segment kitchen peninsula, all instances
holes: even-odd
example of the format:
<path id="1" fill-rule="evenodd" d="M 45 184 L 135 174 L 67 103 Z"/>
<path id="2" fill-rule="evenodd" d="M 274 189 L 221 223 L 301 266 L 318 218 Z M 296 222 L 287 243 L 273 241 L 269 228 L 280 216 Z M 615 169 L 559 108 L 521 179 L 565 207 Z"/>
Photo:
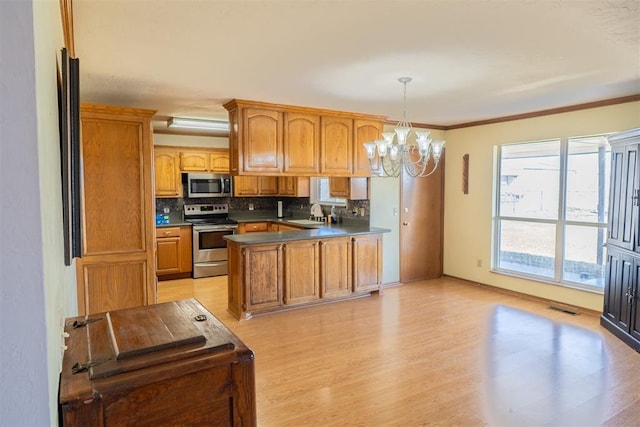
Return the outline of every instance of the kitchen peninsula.
<path id="1" fill-rule="evenodd" d="M 239 320 L 250 319 L 253 315 L 371 295 L 372 291 L 382 292 L 382 234 L 391 230 L 356 224 L 301 224 L 299 220 L 268 220 L 269 230 L 287 230 L 281 231 L 257 232 L 224 236 L 228 244 L 229 269 L 228 276 L 228 310 Z"/>

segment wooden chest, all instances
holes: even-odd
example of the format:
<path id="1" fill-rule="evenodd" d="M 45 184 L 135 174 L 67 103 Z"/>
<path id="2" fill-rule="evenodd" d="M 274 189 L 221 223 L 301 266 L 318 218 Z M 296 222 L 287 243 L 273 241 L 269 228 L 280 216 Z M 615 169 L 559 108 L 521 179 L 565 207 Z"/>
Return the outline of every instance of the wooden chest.
<path id="1" fill-rule="evenodd" d="M 254 353 L 247 347 L 218 320 L 194 299 L 178 301 L 66 319 L 65 330 L 68 335 L 60 379 L 59 402 L 61 426 L 152 426 L 171 425 L 256 426 Z"/>

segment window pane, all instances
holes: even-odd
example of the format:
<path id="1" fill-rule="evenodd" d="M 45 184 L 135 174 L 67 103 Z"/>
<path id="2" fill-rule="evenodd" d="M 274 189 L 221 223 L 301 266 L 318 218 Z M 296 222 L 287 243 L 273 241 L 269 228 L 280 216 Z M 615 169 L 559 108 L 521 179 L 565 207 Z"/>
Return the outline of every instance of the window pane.
<path id="1" fill-rule="evenodd" d="M 560 141 L 549 141 L 547 142 L 506 145 L 501 147 L 500 182 L 500 215 L 527 218 L 558 219 L 558 213 Z"/>
<path id="2" fill-rule="evenodd" d="M 337 205 L 346 206 L 346 199 L 342 198 L 331 197 L 330 194 L 329 179 L 325 177 L 317 178 L 317 192 L 318 198 L 317 203 L 325 205 Z"/>
<path id="3" fill-rule="evenodd" d="M 582 284 L 603 287 L 604 285 L 604 273 L 606 262 L 606 250 L 603 246 L 606 234 L 606 228 L 602 227 L 597 227 L 575 226 L 569 225 L 565 227 L 565 241 L 563 271 L 563 279 Z"/>
<path id="4" fill-rule="evenodd" d="M 498 268 L 553 278 L 555 266 L 555 224 L 545 224 L 520 221 L 500 220 L 500 246 L 498 258 Z"/>
<path id="5" fill-rule="evenodd" d="M 609 145 L 604 137 L 590 137 L 592 138 L 570 139 L 568 143 L 567 175 L 566 220 L 591 222 L 606 223 L 607 219 L 610 166 L 610 149 Z"/>

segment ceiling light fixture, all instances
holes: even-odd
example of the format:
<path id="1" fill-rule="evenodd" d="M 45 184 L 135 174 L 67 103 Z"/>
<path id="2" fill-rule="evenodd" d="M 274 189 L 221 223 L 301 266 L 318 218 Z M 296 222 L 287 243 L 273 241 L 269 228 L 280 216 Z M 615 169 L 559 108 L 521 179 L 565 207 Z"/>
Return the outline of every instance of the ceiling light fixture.
<path id="1" fill-rule="evenodd" d="M 382 132 L 383 139 L 365 143 L 364 144 L 372 173 L 378 176 L 385 176 L 398 177 L 403 169 L 412 177 L 426 177 L 434 173 L 440 160 L 445 140 L 432 140 L 429 136 L 430 132 L 425 130 L 416 130 L 416 144 L 407 142 L 412 129 L 411 123 L 407 121 L 406 106 L 406 85 L 413 79 L 409 77 L 402 77 L 397 80 L 404 85 L 403 118 L 395 127 L 395 132 Z M 380 159 L 380 166 L 375 166 L 376 149 Z M 430 171 L 426 172 L 431 158 L 433 158 L 433 166 Z"/>
<path id="2" fill-rule="evenodd" d="M 172 117 L 168 120 L 167 124 L 169 128 L 180 128 L 189 129 L 208 130 L 225 131 L 229 131 L 229 123 L 224 121 L 219 121 L 198 119 L 182 118 L 176 117 Z"/>

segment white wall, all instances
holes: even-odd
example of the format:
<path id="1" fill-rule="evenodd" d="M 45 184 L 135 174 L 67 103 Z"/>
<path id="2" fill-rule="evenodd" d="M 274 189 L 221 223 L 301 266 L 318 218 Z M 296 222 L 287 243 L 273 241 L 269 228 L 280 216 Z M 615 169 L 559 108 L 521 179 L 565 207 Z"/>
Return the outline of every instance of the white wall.
<path id="1" fill-rule="evenodd" d="M 182 146 L 193 147 L 224 148 L 228 148 L 228 137 L 215 137 L 192 135 L 182 135 L 166 134 L 154 133 L 153 137 L 154 139 L 154 145 Z"/>
<path id="2" fill-rule="evenodd" d="M 64 264 L 64 252 L 61 185 L 60 152 L 58 116 L 56 62 L 63 43 L 63 38 L 59 2 L 53 1 L 34 1 L 34 16 L 37 126 L 38 134 L 38 156 L 40 192 L 40 217 L 42 228 L 42 238 L 44 278 L 45 307 L 47 334 L 47 345 L 50 419 L 55 422 L 57 418 L 57 392 L 63 353 L 62 347 L 63 341 L 62 335 L 65 318 L 77 315 L 77 299 L 75 261 L 68 268 Z"/>
<path id="3" fill-rule="evenodd" d="M 640 102 L 636 102 L 528 119 L 446 131 L 445 210 L 444 263 L 444 273 L 472 281 L 600 311 L 603 303 L 602 295 L 568 288 L 515 278 L 490 272 L 492 225 L 493 149 L 498 144 L 539 140 L 551 138 L 590 135 L 619 131 L 640 126 Z M 464 154 L 470 154 L 469 195 L 462 194 L 462 158 Z M 477 267 L 477 260 L 482 260 L 482 267 Z"/>
<path id="4" fill-rule="evenodd" d="M 15 426 L 55 425 L 57 421 L 57 385 L 61 362 L 62 319 L 75 314 L 75 278 L 72 267 L 64 267 L 63 254 L 59 144 L 57 118 L 56 52 L 62 45 L 59 2 L 53 0 L 41 1 L 0 1 L 0 63 L 2 79 L 0 102 L 0 240 L 1 244 L 0 269 L 0 425 Z"/>

